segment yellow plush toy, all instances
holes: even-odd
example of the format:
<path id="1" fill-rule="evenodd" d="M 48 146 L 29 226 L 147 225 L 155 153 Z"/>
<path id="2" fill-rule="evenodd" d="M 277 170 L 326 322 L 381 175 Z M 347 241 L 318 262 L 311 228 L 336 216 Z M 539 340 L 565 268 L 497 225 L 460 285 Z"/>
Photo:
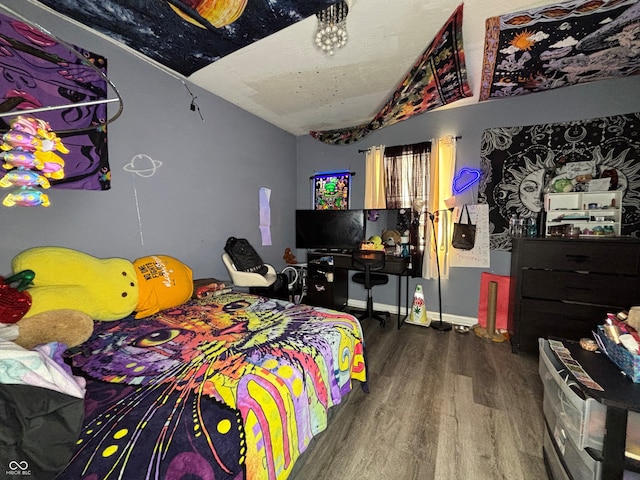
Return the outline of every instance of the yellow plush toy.
<path id="1" fill-rule="evenodd" d="M 95 320 L 114 320 L 124 318 L 136 309 L 138 301 L 138 281 L 136 272 L 131 261 L 120 258 L 99 259 L 79 251 L 61 247 L 35 247 L 19 253 L 12 261 L 13 272 L 31 270 L 35 272 L 33 287 L 27 289 L 32 298 L 32 305 L 25 317 L 32 316 L 49 310 L 68 309 L 78 310 L 85 313 Z"/>
<path id="2" fill-rule="evenodd" d="M 13 272 L 32 270 L 35 274 L 32 287 L 27 290 L 32 299 L 32 305 L 24 318 L 53 310 L 68 309 L 81 311 L 95 320 L 105 321 L 121 319 L 136 311 L 136 318 L 141 318 L 185 302 L 193 295 L 192 271 L 189 267 L 173 257 L 158 255 L 140 258 L 133 262 L 120 258 L 108 258 L 100 259 L 72 249 L 60 247 L 35 247 L 19 253 L 12 261 Z"/>

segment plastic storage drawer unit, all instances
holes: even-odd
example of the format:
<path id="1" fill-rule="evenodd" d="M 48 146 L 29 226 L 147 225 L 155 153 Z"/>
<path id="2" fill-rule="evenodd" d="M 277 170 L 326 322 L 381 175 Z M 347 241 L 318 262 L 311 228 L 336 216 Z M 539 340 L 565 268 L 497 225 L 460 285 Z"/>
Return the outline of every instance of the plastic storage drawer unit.
<path id="1" fill-rule="evenodd" d="M 549 434 L 546 425 L 544 429 L 543 452 L 544 460 L 548 470 L 549 476 L 551 480 L 572 480 L 565 471 L 557 451 L 556 450 Z"/>
<path id="2" fill-rule="evenodd" d="M 551 432 L 557 432 L 562 437 L 569 437 L 577 448 L 581 450 L 588 447 L 601 451 L 605 432 L 606 406 L 591 398 L 585 399 L 580 395 L 572 387 L 572 380 L 567 383 L 568 373 L 564 366 L 555 356 L 548 343 L 540 339 L 539 373 L 544 386 L 543 409 L 545 418 Z"/>
<path id="3" fill-rule="evenodd" d="M 566 466 L 571 478 L 575 480 L 601 480 L 602 463 L 590 456 L 587 450 L 581 450 L 577 448 L 570 438 L 561 439 L 556 431 L 552 440 L 548 431 L 545 431 L 544 447 L 548 462 L 554 456 L 558 459 Z M 556 477 L 554 472 L 554 480 L 566 478 L 567 474 L 563 471 L 564 475 Z M 552 472 L 559 470 L 559 465 L 556 465 Z"/>

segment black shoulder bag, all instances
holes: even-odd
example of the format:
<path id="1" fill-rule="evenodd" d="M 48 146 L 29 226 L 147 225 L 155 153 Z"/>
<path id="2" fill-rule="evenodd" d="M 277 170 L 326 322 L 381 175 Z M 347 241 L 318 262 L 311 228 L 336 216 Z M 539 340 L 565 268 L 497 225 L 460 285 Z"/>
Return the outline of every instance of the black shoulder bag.
<path id="1" fill-rule="evenodd" d="M 476 225 L 471 223 L 469 212 L 466 203 L 462 209 L 457 223 L 454 223 L 454 226 L 452 240 L 452 246 L 457 249 L 466 250 L 473 250 L 475 243 Z M 462 223 L 463 217 L 466 212 L 466 223 Z"/>
<path id="2" fill-rule="evenodd" d="M 246 239 L 242 238 L 229 237 L 224 248 L 225 252 L 229 255 L 235 267 L 239 271 L 258 273 L 264 275 L 268 272 L 268 268 L 264 264 L 261 258 L 252 246 Z"/>

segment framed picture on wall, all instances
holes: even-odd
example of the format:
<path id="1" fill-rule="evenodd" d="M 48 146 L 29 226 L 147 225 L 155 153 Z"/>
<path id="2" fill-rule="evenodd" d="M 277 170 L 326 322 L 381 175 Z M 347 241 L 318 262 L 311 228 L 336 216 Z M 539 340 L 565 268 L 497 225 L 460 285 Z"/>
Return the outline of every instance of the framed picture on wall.
<path id="1" fill-rule="evenodd" d="M 315 210 L 349 210 L 350 196 L 351 172 L 347 171 L 338 171 L 336 172 L 322 172 L 316 173 L 313 177 L 313 204 Z"/>

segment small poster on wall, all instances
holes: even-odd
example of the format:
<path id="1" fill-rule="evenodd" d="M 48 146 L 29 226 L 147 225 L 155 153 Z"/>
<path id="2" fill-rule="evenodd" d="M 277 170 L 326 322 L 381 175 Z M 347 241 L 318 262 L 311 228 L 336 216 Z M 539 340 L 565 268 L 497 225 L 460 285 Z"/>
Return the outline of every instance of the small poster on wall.
<path id="1" fill-rule="evenodd" d="M 489 206 L 486 204 L 468 205 L 471 220 L 476 226 L 476 235 L 474 248 L 470 250 L 462 250 L 454 248 L 450 248 L 450 267 L 465 267 L 490 268 L 490 250 L 489 211 Z M 456 207 L 453 218 L 460 218 L 460 211 L 461 207 Z"/>
<path id="2" fill-rule="evenodd" d="M 339 171 L 337 172 L 320 172 L 315 174 L 313 178 L 314 183 L 313 194 L 313 204 L 315 210 L 349 210 L 351 172 L 347 171 Z"/>

